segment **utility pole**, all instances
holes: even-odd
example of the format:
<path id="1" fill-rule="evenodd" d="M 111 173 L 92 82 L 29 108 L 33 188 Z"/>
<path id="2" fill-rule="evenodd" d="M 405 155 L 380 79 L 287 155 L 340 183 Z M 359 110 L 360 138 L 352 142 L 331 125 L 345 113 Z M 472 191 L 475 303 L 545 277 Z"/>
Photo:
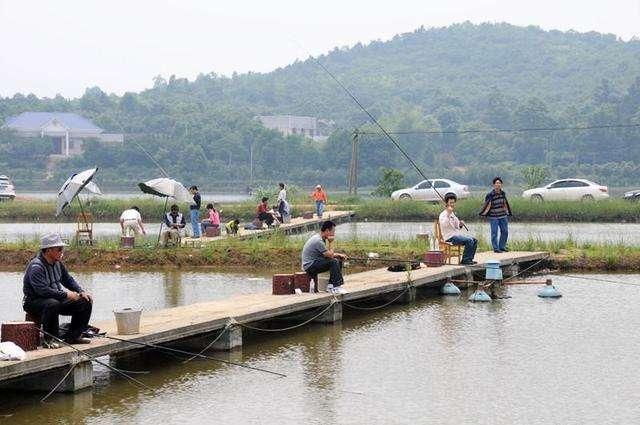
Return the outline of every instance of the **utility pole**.
<path id="1" fill-rule="evenodd" d="M 351 148 L 351 158 L 349 168 L 348 185 L 349 195 L 353 195 L 357 196 L 358 178 L 358 145 L 359 133 L 357 129 L 353 132 Z"/>

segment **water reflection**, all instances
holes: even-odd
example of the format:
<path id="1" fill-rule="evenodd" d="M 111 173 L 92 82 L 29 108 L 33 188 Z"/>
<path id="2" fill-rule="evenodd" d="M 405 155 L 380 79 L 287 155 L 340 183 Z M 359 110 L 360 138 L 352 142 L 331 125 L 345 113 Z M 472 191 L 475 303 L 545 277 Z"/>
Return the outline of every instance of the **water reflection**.
<path id="1" fill-rule="evenodd" d="M 141 379 L 153 387 L 152 391 L 138 389 L 118 378 L 99 381 L 82 417 L 69 412 L 77 395 L 57 395 L 51 404 L 41 405 L 36 397 L 26 396 L 17 401 L 4 393 L 2 414 L 9 405 L 13 423 L 73 421 L 95 424 L 126 422 L 147 424 L 168 423 L 422 423 L 535 424 L 558 423 L 636 423 L 640 413 L 636 395 L 640 389 L 640 374 L 633 355 L 640 343 L 640 317 L 635 310 L 640 300 L 640 287 L 553 278 L 564 296 L 561 300 L 544 300 L 536 297 L 536 285 L 509 286 L 510 299 L 488 304 L 470 304 L 465 297 L 421 299 L 409 306 L 395 306 L 371 313 L 347 311 L 341 325 L 310 325 L 291 332 L 271 334 L 249 334 L 240 355 L 244 363 L 288 374 L 285 379 L 209 361 L 183 363 L 164 354 L 147 353 L 130 364 L 142 360 L 144 368 L 153 372 Z M 640 275 L 609 275 L 608 279 L 639 283 Z M 188 300 L 188 285 L 183 285 L 182 301 Z"/>

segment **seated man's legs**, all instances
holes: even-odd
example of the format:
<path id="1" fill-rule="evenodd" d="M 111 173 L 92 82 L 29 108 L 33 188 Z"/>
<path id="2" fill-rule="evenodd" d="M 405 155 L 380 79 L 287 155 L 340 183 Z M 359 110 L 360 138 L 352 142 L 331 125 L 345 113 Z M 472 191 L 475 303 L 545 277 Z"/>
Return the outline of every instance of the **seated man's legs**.
<path id="1" fill-rule="evenodd" d="M 30 301 L 24 305 L 24 310 L 32 315 L 40 317 L 40 321 L 45 332 L 56 337 L 59 335 L 59 314 L 62 303 L 56 299 L 50 298 L 40 298 Z M 45 340 L 50 340 L 53 338 L 45 334 Z"/>
<path id="2" fill-rule="evenodd" d="M 341 271 L 342 267 L 342 262 L 334 258 L 322 258 L 314 261 L 310 267 L 305 270 L 309 275 L 316 275 L 323 272 L 329 271 L 330 273 L 329 283 L 335 287 L 341 286 L 343 283 L 343 279 Z"/>
<path id="3" fill-rule="evenodd" d="M 455 245 L 464 245 L 464 250 L 463 254 L 462 261 L 466 263 L 473 261 L 477 247 L 477 239 L 467 236 L 460 235 L 456 235 L 448 239 L 447 242 L 453 243 Z"/>
<path id="4" fill-rule="evenodd" d="M 271 226 L 273 223 L 274 219 L 272 215 L 268 213 L 264 212 L 261 212 L 258 216 L 257 218 L 262 221 L 266 222 L 268 226 Z"/>
<path id="5" fill-rule="evenodd" d="M 71 342 L 80 338 L 83 331 L 86 330 L 92 311 L 92 303 L 82 298 L 75 301 L 65 301 L 61 303 L 59 310 L 59 314 L 71 316 L 71 328 L 69 334 L 67 334 L 65 338 L 67 342 Z"/>

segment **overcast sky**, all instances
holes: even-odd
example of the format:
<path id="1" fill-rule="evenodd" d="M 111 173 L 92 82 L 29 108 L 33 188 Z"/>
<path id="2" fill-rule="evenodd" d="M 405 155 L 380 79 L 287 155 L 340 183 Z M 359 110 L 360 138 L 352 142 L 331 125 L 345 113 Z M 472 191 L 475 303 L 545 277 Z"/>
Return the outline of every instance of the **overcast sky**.
<path id="1" fill-rule="evenodd" d="M 220 1 L 212 0 L 39 0 L 0 0 L 0 96 L 11 96 L 17 92 L 48 96 L 59 93 L 66 97 L 79 97 L 87 87 L 97 85 L 107 92 L 139 91 L 152 86 L 152 78 L 157 75 L 193 78 L 199 73 L 214 72 L 227 75 L 250 71 L 267 72 L 290 63 L 296 59 L 327 52 L 333 48 L 378 39 L 386 40 L 398 33 L 411 31 L 421 26 L 438 27 L 468 20 L 474 22 L 506 22 L 518 25 L 537 25 L 545 29 L 610 32 L 626 40 L 640 36 L 640 0 L 386 0 L 328 0 L 312 2 L 285 0 Z"/>

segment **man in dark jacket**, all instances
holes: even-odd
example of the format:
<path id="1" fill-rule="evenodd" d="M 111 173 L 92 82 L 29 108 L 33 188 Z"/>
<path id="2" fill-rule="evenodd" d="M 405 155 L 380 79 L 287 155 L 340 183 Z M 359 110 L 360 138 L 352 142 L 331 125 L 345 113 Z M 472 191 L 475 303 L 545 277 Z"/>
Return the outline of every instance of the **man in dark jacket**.
<path id="1" fill-rule="evenodd" d="M 81 336 L 86 329 L 91 315 L 93 301 L 91 295 L 83 290 L 80 286 L 68 272 L 61 261 L 65 245 L 59 234 L 51 233 L 43 236 L 39 254 L 30 261 L 27 267 L 23 282 L 23 310 L 34 316 L 39 317 L 45 332 L 44 344 L 45 348 L 59 348 L 58 342 L 51 335 L 58 337 L 59 333 L 59 315 L 71 316 L 71 327 L 65 338 L 66 342 L 71 344 L 90 343 L 90 340 Z"/>

